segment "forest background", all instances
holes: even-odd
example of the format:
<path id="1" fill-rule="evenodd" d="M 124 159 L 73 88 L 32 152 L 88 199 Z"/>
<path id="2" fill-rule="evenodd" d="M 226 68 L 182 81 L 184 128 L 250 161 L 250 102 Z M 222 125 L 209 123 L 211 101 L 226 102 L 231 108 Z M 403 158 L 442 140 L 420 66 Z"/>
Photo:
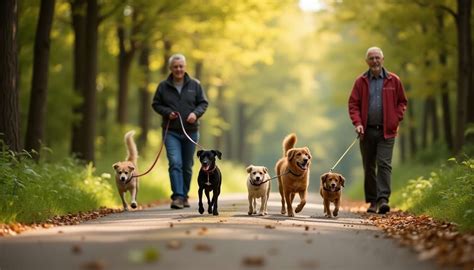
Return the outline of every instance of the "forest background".
<path id="1" fill-rule="evenodd" d="M 290 131 L 298 135 L 298 146 L 308 145 L 313 155 L 310 191 L 315 192 L 319 187 L 319 176 L 332 167 L 356 136 L 347 111 L 347 100 L 355 78 L 367 70 L 364 58 L 367 47 L 376 46 L 383 48 L 386 69 L 399 75 L 405 87 L 409 101 L 408 109 L 400 128 L 395 148 L 394 168 L 415 163 L 425 167 L 424 176 L 451 157 L 465 159 L 472 155 L 473 147 L 474 100 L 472 64 L 472 1 L 460 0 L 410 1 L 406 0 L 391 1 L 341 0 L 322 1 L 269 0 L 255 1 L 211 0 L 207 1 L 83 0 L 17 0 L 2 2 L 2 11 L 8 11 L 11 3 L 18 4 L 17 15 L 2 17 L 5 27 L 18 25 L 17 36 L 6 35 L 4 46 L 12 49 L 3 60 L 2 76 L 1 129 L 4 141 L 3 152 L 13 156 L 31 156 L 42 167 L 73 157 L 86 165 L 88 178 L 111 183 L 112 163 L 125 157 L 123 134 L 130 129 L 136 129 L 140 155 L 139 166 L 142 172 L 152 164 L 161 143 L 161 118 L 151 109 L 151 99 L 159 82 L 168 76 L 167 60 L 172 53 L 183 53 L 187 58 L 187 72 L 201 82 L 211 104 L 201 120 L 200 144 L 209 149 L 219 149 L 223 154 L 228 192 L 245 190 L 245 167 L 250 164 L 267 166 L 273 174 L 274 163 L 282 156 L 282 140 Z M 146 200 L 168 197 L 169 191 L 166 159 L 163 155 L 152 174 L 143 177 Z M 362 171 L 359 150 L 357 144 L 335 169 L 346 176 L 348 186 L 362 184 Z M 17 187 L 25 188 L 25 180 L 18 176 L 4 192 L 14 194 Z M 24 171 L 26 177 L 36 177 L 34 169 Z M 5 161 L 2 173 L 7 174 L 9 163 Z M 360 189 L 352 194 L 360 199 Z"/>

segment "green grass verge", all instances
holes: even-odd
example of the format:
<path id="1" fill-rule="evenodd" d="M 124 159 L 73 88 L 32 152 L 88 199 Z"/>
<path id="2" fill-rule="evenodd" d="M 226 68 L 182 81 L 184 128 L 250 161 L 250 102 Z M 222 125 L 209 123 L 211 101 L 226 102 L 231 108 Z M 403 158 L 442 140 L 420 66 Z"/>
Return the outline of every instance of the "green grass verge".
<path id="1" fill-rule="evenodd" d="M 34 162 L 26 152 L 18 154 L 4 150 L 0 151 L 0 213 L 0 223 L 32 223 L 44 221 L 53 216 L 92 210 L 102 207 L 119 208 L 121 204 L 113 176 L 112 163 L 123 159 L 125 150 L 122 141 L 121 145 L 116 147 L 118 154 L 111 152 L 106 156 L 101 157 L 96 166 L 85 165 L 71 158 L 61 159 L 57 157 L 50 159 L 46 153 L 39 163 Z M 170 197 L 171 190 L 168 172 L 165 152 L 151 173 L 140 178 L 140 186 L 137 202 L 143 204 Z M 219 166 L 223 174 L 222 194 L 246 191 L 246 173 L 244 167 L 229 162 L 219 161 Z M 141 173 L 150 167 L 155 157 L 154 150 L 149 150 L 154 153 L 146 154 L 146 158 L 140 158 L 139 166 Z M 197 198 L 197 186 L 196 179 L 199 165 L 196 160 L 190 193 L 190 198 Z M 128 192 L 126 200 L 130 201 Z"/>
<path id="2" fill-rule="evenodd" d="M 474 231 L 474 159 L 467 159 L 463 161 L 458 161 L 454 158 L 440 162 L 438 158 L 434 158 L 429 164 L 425 159 L 419 159 L 399 166 L 393 169 L 392 178 L 392 193 L 390 202 L 392 206 L 419 215 L 428 215 L 438 220 L 453 222 L 459 225 L 460 231 Z M 345 193 L 350 199 L 360 200 L 364 200 L 363 185 L 362 177 L 361 180 L 354 183 L 349 187 Z"/>

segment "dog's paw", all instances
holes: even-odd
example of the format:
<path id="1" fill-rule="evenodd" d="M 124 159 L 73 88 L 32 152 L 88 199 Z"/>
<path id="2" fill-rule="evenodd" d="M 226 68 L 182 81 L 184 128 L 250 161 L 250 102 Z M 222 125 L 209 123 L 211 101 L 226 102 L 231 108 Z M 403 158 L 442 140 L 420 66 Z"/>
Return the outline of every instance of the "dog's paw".
<path id="1" fill-rule="evenodd" d="M 136 209 L 137 207 L 137 203 L 136 202 L 132 202 L 131 204 L 131 208 Z"/>
<path id="2" fill-rule="evenodd" d="M 204 208 L 203 207 L 199 207 L 199 209 L 198 210 L 200 214 L 203 214 L 204 212 Z"/>
<path id="3" fill-rule="evenodd" d="M 294 213 L 288 213 L 288 217 L 294 217 L 295 216 Z"/>
<path id="4" fill-rule="evenodd" d="M 263 212 L 261 212 L 260 211 L 259 216 L 265 216 L 265 213 Z"/>
<path id="5" fill-rule="evenodd" d="M 281 214 L 284 215 L 286 214 L 286 209 L 282 208 L 281 210 Z"/>
<path id="6" fill-rule="evenodd" d="M 295 208 L 295 212 L 298 213 L 302 211 L 302 210 L 305 205 L 305 203 L 301 203 Z"/>
<path id="7" fill-rule="evenodd" d="M 252 212 L 250 211 L 249 210 L 248 215 L 252 215 Z"/>
<path id="8" fill-rule="evenodd" d="M 129 211 L 128 207 L 126 207 L 122 210 L 125 211 Z"/>
<path id="9" fill-rule="evenodd" d="M 218 211 L 215 209 L 214 210 L 212 214 L 215 216 L 219 215 Z"/>
<path id="10" fill-rule="evenodd" d="M 338 216 L 338 210 L 334 210 L 333 213 L 333 214 L 335 217 Z"/>
<path id="11" fill-rule="evenodd" d="M 213 213 L 213 211 L 211 207 L 210 208 L 209 206 L 208 211 L 209 214 Z"/>
<path id="12" fill-rule="evenodd" d="M 332 218 L 332 215 L 330 214 L 325 214 L 325 217 L 328 218 Z"/>

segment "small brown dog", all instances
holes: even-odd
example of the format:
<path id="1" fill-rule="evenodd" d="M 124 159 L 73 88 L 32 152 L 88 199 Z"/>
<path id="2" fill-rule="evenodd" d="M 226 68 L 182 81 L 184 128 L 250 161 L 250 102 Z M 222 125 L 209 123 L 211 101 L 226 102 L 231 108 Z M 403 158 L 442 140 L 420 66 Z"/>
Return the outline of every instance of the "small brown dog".
<path id="1" fill-rule="evenodd" d="M 320 189 L 320 193 L 323 199 L 324 203 L 324 212 L 326 217 L 332 217 L 332 215 L 337 216 L 339 211 L 341 196 L 341 192 L 342 194 L 341 188 L 344 187 L 345 179 L 341 174 L 329 172 L 321 175 Z M 335 207 L 333 212 L 331 215 L 330 206 L 330 202 L 334 203 Z"/>
<path id="2" fill-rule="evenodd" d="M 294 212 L 298 213 L 302 210 L 306 203 L 307 191 L 309 183 L 310 168 L 311 162 L 311 154 L 308 147 L 294 148 L 297 140 L 296 135 L 293 133 L 285 137 L 283 141 L 283 156 L 276 164 L 276 174 L 278 175 L 279 189 L 282 204 L 281 213 L 284 214 L 288 213 L 289 218 L 294 216 L 292 203 L 296 193 L 298 193 L 301 200 Z M 286 203 L 286 210 L 285 207 L 285 201 Z"/>
<path id="3" fill-rule="evenodd" d="M 246 168 L 248 175 L 247 182 L 248 194 L 249 208 L 248 215 L 257 214 L 257 204 L 256 202 L 257 198 L 261 198 L 261 203 L 259 213 L 260 217 L 268 214 L 267 205 L 271 188 L 271 183 L 267 167 L 251 165 Z"/>
<path id="4" fill-rule="evenodd" d="M 118 162 L 112 165 L 115 171 L 115 177 L 117 188 L 123 204 L 124 210 L 128 212 L 128 206 L 125 199 L 125 194 L 128 190 L 131 195 L 131 206 L 133 209 L 137 208 L 137 204 L 136 200 L 138 191 L 138 178 L 134 176 L 137 175 L 137 165 L 138 153 L 136 145 L 133 139 L 134 131 L 130 131 L 125 134 L 124 138 L 127 149 L 127 156 L 125 161 Z"/>

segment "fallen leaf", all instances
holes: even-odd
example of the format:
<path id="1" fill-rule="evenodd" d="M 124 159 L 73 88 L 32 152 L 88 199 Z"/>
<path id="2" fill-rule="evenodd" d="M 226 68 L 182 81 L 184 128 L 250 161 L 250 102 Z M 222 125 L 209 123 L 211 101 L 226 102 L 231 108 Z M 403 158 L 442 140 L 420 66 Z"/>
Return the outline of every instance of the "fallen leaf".
<path id="1" fill-rule="evenodd" d="M 261 256 L 247 256 L 249 257 L 244 257 L 242 261 L 245 267 L 246 266 L 250 267 L 254 267 L 258 266 L 259 267 L 264 265 L 265 263 L 265 259 Z"/>

